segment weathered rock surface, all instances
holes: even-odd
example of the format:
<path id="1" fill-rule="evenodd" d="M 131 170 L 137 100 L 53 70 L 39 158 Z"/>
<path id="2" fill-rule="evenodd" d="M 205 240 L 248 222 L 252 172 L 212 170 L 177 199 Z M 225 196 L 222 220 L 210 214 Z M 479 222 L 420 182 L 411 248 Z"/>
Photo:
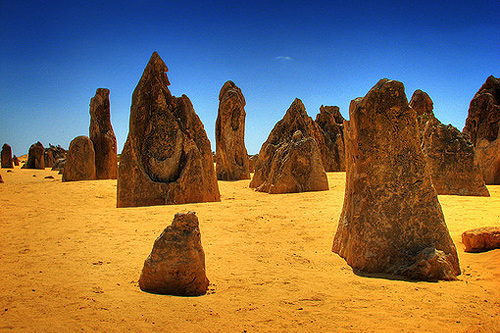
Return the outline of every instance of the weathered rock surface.
<path id="1" fill-rule="evenodd" d="M 327 153 L 325 159 L 323 159 L 323 165 L 326 172 L 334 172 L 345 171 L 345 160 L 344 137 L 343 131 L 344 127 L 343 123 L 344 119 L 340 112 L 339 108 L 336 106 L 320 106 L 320 112 L 316 117 L 315 121 L 323 131 L 325 140 L 325 145 Z"/>
<path id="2" fill-rule="evenodd" d="M 435 119 L 433 111 L 433 102 L 430 97 L 427 93 L 419 89 L 417 89 L 413 94 L 409 104 L 416 112 L 420 130 L 423 131 L 428 120 Z"/>
<path id="3" fill-rule="evenodd" d="M 22 169 L 43 169 L 45 168 L 44 159 L 44 152 L 45 150 L 42 144 L 38 141 L 38 142 L 30 146 L 28 154 L 28 158 L 27 162 L 23 165 Z"/>
<path id="4" fill-rule="evenodd" d="M 71 141 L 63 173 L 62 174 L 62 182 L 71 181 L 93 180 L 96 179 L 95 168 L 95 154 L 92 142 L 87 136 L 78 136 Z"/>
<path id="5" fill-rule="evenodd" d="M 54 159 L 53 152 L 49 149 L 51 148 L 45 148 L 44 155 L 44 166 L 47 168 L 52 168 L 52 167 L 54 163 Z"/>
<path id="6" fill-rule="evenodd" d="M 183 296 L 196 296 L 205 294 L 209 284 L 205 269 L 205 255 L 202 246 L 198 219 L 193 211 L 186 214 L 177 213 L 171 225 L 166 228 L 156 240 L 151 253 L 145 261 L 143 269 L 139 279 L 139 285 L 141 290 L 153 293 Z"/>
<path id="7" fill-rule="evenodd" d="M 367 273 L 384 273 L 422 280 L 453 280 L 460 272 L 459 262 L 455 246 L 449 234 L 437 196 L 426 167 L 426 161 L 420 145 L 416 113 L 408 104 L 402 82 L 382 79 L 364 97 L 352 101 L 350 108 L 350 122 L 345 122 L 344 135 L 346 146 L 346 160 L 347 168 L 344 204 L 333 244 L 333 250 L 346 260 L 353 269 Z"/>
<path id="8" fill-rule="evenodd" d="M 53 166 L 51 170 L 54 171 L 60 171 L 64 170 L 64 167 L 66 162 L 66 158 L 60 158 L 55 161 Z"/>
<path id="9" fill-rule="evenodd" d="M 94 146 L 96 170 L 96 179 L 117 179 L 118 168 L 117 151 L 117 141 L 111 124 L 110 113 L 109 90 L 104 88 L 98 88 L 95 95 L 90 102 L 90 115 L 91 117 L 89 131 L 89 136 Z"/>
<path id="10" fill-rule="evenodd" d="M 19 158 L 15 155 L 14 154 L 13 159 L 14 166 L 19 166 Z"/>
<path id="11" fill-rule="evenodd" d="M 5 143 L 2 147 L 1 154 L 1 168 L 13 168 L 14 166 L 14 164 L 12 156 L 12 151 L 11 146 Z"/>
<path id="12" fill-rule="evenodd" d="M 256 162 L 258 158 L 259 154 L 254 154 L 256 155 L 249 156 L 249 169 L 250 173 L 254 173 L 255 171 Z"/>
<path id="13" fill-rule="evenodd" d="M 500 184 L 500 87 L 500 79 L 490 76 L 475 95 L 470 104 L 465 126 L 463 132 L 468 134 L 474 146 L 481 170 L 486 184 L 495 185 Z"/>
<path id="14" fill-rule="evenodd" d="M 188 97 L 184 95 L 179 98 L 172 96 L 168 88 L 167 67 L 158 54 L 154 52 L 132 96 L 129 134 L 120 158 L 118 181 L 117 207 L 125 207 L 221 201 L 213 161 L 211 146 L 202 123 L 196 114 Z"/>
<path id="15" fill-rule="evenodd" d="M 66 151 L 60 145 L 56 146 L 49 144 L 49 148 L 45 148 L 44 155 L 44 164 L 45 168 L 52 168 L 56 160 L 67 157 L 66 156 Z"/>
<path id="16" fill-rule="evenodd" d="M 435 118 L 427 121 L 423 132 L 421 146 L 426 159 L 432 181 L 438 195 L 489 196 L 489 191 L 485 185 L 479 165 L 477 161 L 473 146 L 468 137 L 451 125 L 444 125 Z"/>
<path id="17" fill-rule="evenodd" d="M 217 179 L 222 180 L 235 180 L 250 179 L 249 160 L 244 141 L 245 129 L 245 120 L 246 114 L 244 108 L 246 104 L 244 97 L 240 89 L 231 81 L 227 81 L 221 89 L 219 96 L 219 103 L 218 116 L 216 122 L 216 169 Z"/>
<path id="18" fill-rule="evenodd" d="M 500 248 L 500 227 L 484 227 L 465 231 L 462 235 L 462 241 L 465 246 L 465 252 L 483 252 L 491 250 Z"/>
<path id="19" fill-rule="evenodd" d="M 282 142 L 278 145 L 269 144 L 262 148 L 259 155 L 267 160 L 268 165 L 261 165 L 261 158 L 260 156 L 257 163 L 261 166 L 250 183 L 250 187 L 254 188 L 258 191 L 276 194 L 281 193 L 294 193 L 299 192 L 328 190 L 328 183 L 327 176 L 322 164 L 320 152 L 315 140 L 311 137 L 305 138 L 300 130 L 296 130 L 290 142 Z"/>

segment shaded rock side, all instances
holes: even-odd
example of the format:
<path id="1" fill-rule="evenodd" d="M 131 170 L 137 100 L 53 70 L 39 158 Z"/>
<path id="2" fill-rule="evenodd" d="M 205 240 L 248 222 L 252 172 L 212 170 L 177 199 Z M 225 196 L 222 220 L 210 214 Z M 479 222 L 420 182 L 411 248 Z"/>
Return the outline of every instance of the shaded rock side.
<path id="1" fill-rule="evenodd" d="M 13 159 L 14 166 L 19 166 L 20 162 L 18 157 L 15 155 L 14 155 L 12 159 Z"/>
<path id="2" fill-rule="evenodd" d="M 37 143 L 31 145 L 29 149 L 27 162 L 21 167 L 24 169 L 43 169 L 45 168 L 44 159 L 44 154 L 45 150 L 42 144 L 38 141 Z"/>
<path id="3" fill-rule="evenodd" d="M 417 89 L 413 94 L 411 99 L 408 105 L 415 110 L 417 116 L 417 120 L 419 125 L 419 129 L 423 132 L 425 128 L 425 124 L 430 120 L 435 119 L 435 116 L 433 110 L 433 102 L 430 97 L 427 93 L 419 89 Z"/>
<path id="4" fill-rule="evenodd" d="M 319 115 L 318 113 L 315 121 L 323 131 L 324 135 L 327 154 L 323 164 L 326 172 L 334 172 L 345 171 L 345 157 L 343 125 L 344 119 L 340 112 L 339 108 L 336 106 L 321 106 Z"/>
<path id="5" fill-rule="evenodd" d="M 5 143 L 2 147 L 1 154 L 1 168 L 14 168 L 14 162 L 12 156 L 12 150 L 11 146 Z"/>
<path id="6" fill-rule="evenodd" d="M 491 250 L 500 248 L 500 227 L 484 227 L 465 231 L 462 235 L 462 241 L 465 246 L 465 252 L 483 252 Z"/>
<path id="7" fill-rule="evenodd" d="M 211 146 L 202 123 L 196 114 L 188 97 L 184 95 L 179 98 L 172 96 L 168 88 L 167 67 L 156 52 L 154 52 L 133 94 L 130 118 L 129 133 L 120 158 L 118 177 L 117 207 L 128 207 L 220 201 L 220 195 L 214 167 Z"/>
<path id="8" fill-rule="evenodd" d="M 484 182 L 480 168 L 474 150 L 473 146 L 468 137 L 451 125 L 444 125 L 436 119 L 427 121 L 422 137 L 422 150 L 425 155 L 431 178 L 438 195 L 489 196 L 489 192 Z"/>
<path id="9" fill-rule="evenodd" d="M 95 154 L 92 142 L 87 136 L 78 136 L 71 141 L 62 175 L 62 182 L 73 181 L 92 180 L 96 179 L 95 168 Z"/>
<path id="10" fill-rule="evenodd" d="M 54 163 L 53 167 L 50 169 L 53 171 L 59 171 L 64 170 L 64 167 L 66 162 L 66 158 L 58 158 Z"/>
<path id="11" fill-rule="evenodd" d="M 294 193 L 299 192 L 329 190 L 327 176 L 322 164 L 319 149 L 314 139 L 310 137 L 304 138 L 302 132 L 297 130 L 292 138 L 291 142 L 283 142 L 278 145 L 269 144 L 260 151 L 258 162 L 259 163 L 263 157 L 267 162 L 259 168 L 252 180 L 250 187 L 254 188 L 258 191 L 275 194 L 282 193 Z"/>
<path id="12" fill-rule="evenodd" d="M 198 219 L 193 211 L 186 214 L 177 213 L 171 225 L 166 228 L 154 243 L 151 253 L 145 261 L 139 280 L 139 285 L 141 290 L 152 293 L 182 296 L 196 296 L 205 294 L 209 284 L 205 269 L 205 255 L 202 246 Z"/>
<path id="13" fill-rule="evenodd" d="M 256 155 L 249 156 L 249 167 L 250 173 L 255 173 L 255 168 L 256 162 L 258 158 L 259 154 L 254 154 Z"/>
<path id="14" fill-rule="evenodd" d="M 110 90 L 103 88 L 98 88 L 95 95 L 90 102 L 90 115 L 91 117 L 89 129 L 89 136 L 94 145 L 96 170 L 96 179 L 117 179 L 118 168 L 117 149 L 117 140 L 111 123 L 110 114 L 110 103 L 109 98 Z"/>
<path id="15" fill-rule="evenodd" d="M 483 177 L 487 185 L 496 185 L 500 184 L 500 85 L 500 79 L 490 76 L 479 90 L 471 101 L 469 108 L 465 126 L 463 132 L 469 135 L 474 146 Z"/>
<path id="16" fill-rule="evenodd" d="M 460 272 L 459 262 L 455 246 L 448 231 L 435 189 L 432 185 L 420 144 L 416 114 L 414 110 L 408 106 L 403 84 L 397 81 L 382 79 L 364 97 L 353 100 L 350 106 L 350 121 L 344 123 L 344 136 L 346 144 L 346 185 L 343 208 L 333 243 L 333 251 L 343 257 L 352 268 L 358 271 L 368 273 L 382 273 L 422 280 L 453 280 Z"/>
<path id="17" fill-rule="evenodd" d="M 227 81 L 221 89 L 219 96 L 219 103 L 218 116 L 216 122 L 216 169 L 217 179 L 222 180 L 235 180 L 250 179 L 249 160 L 244 140 L 245 130 L 245 120 L 246 114 L 244 108 L 246 104 L 244 97 L 240 89 L 231 81 Z"/>
<path id="18" fill-rule="evenodd" d="M 47 168 L 52 168 L 53 164 L 54 164 L 54 158 L 53 153 L 51 150 L 46 148 L 44 154 L 44 166 Z"/>

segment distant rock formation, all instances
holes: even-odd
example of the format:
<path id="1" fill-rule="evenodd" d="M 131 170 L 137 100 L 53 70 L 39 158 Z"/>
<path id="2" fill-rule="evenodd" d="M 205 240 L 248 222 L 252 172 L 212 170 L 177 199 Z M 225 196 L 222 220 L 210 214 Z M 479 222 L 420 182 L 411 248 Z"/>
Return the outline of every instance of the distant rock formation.
<path id="1" fill-rule="evenodd" d="M 254 154 L 256 155 L 249 156 L 249 169 L 250 173 L 255 173 L 255 168 L 256 162 L 258 158 L 259 154 Z"/>
<path id="2" fill-rule="evenodd" d="M 244 108 L 246 104 L 244 97 L 240 89 L 231 81 L 227 81 L 221 89 L 219 96 L 219 103 L 218 116 L 216 122 L 216 169 L 217 179 L 222 180 L 235 180 L 250 179 L 249 160 L 244 141 L 245 129 L 245 120 L 246 114 Z"/>
<path id="3" fill-rule="evenodd" d="M 2 147 L 1 154 L 1 168 L 14 168 L 14 164 L 12 156 L 12 151 L 11 146 L 5 143 Z"/>
<path id="4" fill-rule="evenodd" d="M 54 164 L 54 160 L 53 153 L 50 149 L 51 148 L 45 148 L 44 155 L 44 166 L 47 168 L 52 168 L 53 164 Z"/>
<path id="5" fill-rule="evenodd" d="M 403 84 L 397 81 L 382 79 L 364 97 L 353 100 L 350 106 L 350 121 L 345 123 L 346 160 L 347 168 L 344 204 L 333 245 L 333 250 L 346 260 L 349 265 L 358 271 L 368 273 L 385 273 L 420 280 L 454 280 L 460 273 L 459 262 L 455 246 L 449 234 L 437 196 L 426 167 L 426 161 L 420 146 L 416 114 L 408 105 Z"/>
<path id="6" fill-rule="evenodd" d="M 71 181 L 93 180 L 96 179 L 95 168 L 95 154 L 92 142 L 87 136 L 79 136 L 71 141 L 62 177 L 62 182 Z"/>
<path id="7" fill-rule="evenodd" d="M 469 135 L 475 150 L 486 185 L 500 185 L 500 83 L 500 79 L 490 76 L 475 95 L 470 104 L 465 126 L 463 132 Z"/>
<path id="8" fill-rule="evenodd" d="M 214 167 L 211 146 L 202 123 L 196 114 L 188 97 L 184 95 L 179 98 L 172 96 L 168 88 L 170 84 L 166 73 L 168 68 L 158 54 L 154 52 L 132 96 L 129 134 L 120 158 L 118 177 L 117 207 L 126 207 L 220 201 L 220 195 Z"/>
<path id="9" fill-rule="evenodd" d="M 198 219 L 193 211 L 186 214 L 177 213 L 171 225 L 166 228 L 156 240 L 153 246 L 151 253 L 145 261 L 143 269 L 139 279 L 139 285 L 141 290 L 152 293 L 182 296 L 196 296 L 205 294 L 209 284 L 205 269 L 205 256 L 201 241 L 201 237 Z"/>
<path id="10" fill-rule="evenodd" d="M 19 160 L 17 156 L 15 155 L 14 154 L 13 159 L 14 166 L 19 166 Z"/>
<path id="11" fill-rule="evenodd" d="M 45 167 L 44 160 L 44 152 L 45 150 L 42 144 L 38 140 L 38 142 L 30 146 L 28 154 L 28 158 L 27 162 L 23 165 L 22 169 L 42 169 L 42 171 Z"/>
<path id="12" fill-rule="evenodd" d="M 89 136 L 93 144 L 95 153 L 96 175 L 96 179 L 117 179 L 118 168 L 117 151 L 117 141 L 111 124 L 110 113 L 109 90 L 104 88 L 98 88 L 95 95 L 90 102 L 90 115 L 91 117 L 89 131 Z"/>
<path id="13" fill-rule="evenodd" d="M 336 106 L 322 106 L 320 108 L 320 112 L 316 117 L 315 121 L 323 131 L 325 140 L 325 145 L 327 153 L 325 159 L 323 159 L 323 165 L 326 172 L 334 172 L 345 171 L 345 160 L 344 137 L 343 131 L 344 127 L 343 123 L 344 119 L 340 112 L 340 109 Z"/>
<path id="14" fill-rule="evenodd" d="M 255 172 L 250 184 L 251 188 L 270 193 L 283 193 L 322 190 L 328 190 L 327 178 L 323 165 L 323 161 L 320 146 L 325 150 L 324 136 L 320 127 L 307 115 L 304 105 L 299 99 L 295 99 L 284 116 L 275 126 L 260 151 L 255 167 Z"/>
<path id="15" fill-rule="evenodd" d="M 465 246 L 465 252 L 483 252 L 491 250 L 500 248 L 500 227 L 484 227 L 465 231 L 462 235 L 462 241 Z"/>
<path id="16" fill-rule="evenodd" d="M 435 116 L 433 112 L 433 102 L 427 93 L 419 89 L 417 89 L 413 94 L 411 99 L 408 105 L 413 108 L 416 113 L 420 131 L 422 132 L 425 128 L 425 124 L 430 120 L 435 119 Z"/>
<path id="17" fill-rule="evenodd" d="M 444 125 L 436 119 L 432 119 L 426 122 L 422 137 L 422 150 L 425 155 L 433 185 L 439 195 L 489 196 L 489 192 L 484 182 L 480 168 L 476 158 L 473 146 L 468 137 L 451 125 Z"/>
<path id="18" fill-rule="evenodd" d="M 66 158 L 60 158 L 55 161 L 53 166 L 51 170 L 54 171 L 59 171 L 59 172 L 61 175 L 64 168 L 66 162 Z"/>
<path id="19" fill-rule="evenodd" d="M 67 157 L 66 156 L 66 150 L 61 147 L 60 145 L 56 146 L 49 144 L 49 148 L 45 148 L 44 151 L 44 167 L 47 168 L 52 168 L 56 160 Z"/>

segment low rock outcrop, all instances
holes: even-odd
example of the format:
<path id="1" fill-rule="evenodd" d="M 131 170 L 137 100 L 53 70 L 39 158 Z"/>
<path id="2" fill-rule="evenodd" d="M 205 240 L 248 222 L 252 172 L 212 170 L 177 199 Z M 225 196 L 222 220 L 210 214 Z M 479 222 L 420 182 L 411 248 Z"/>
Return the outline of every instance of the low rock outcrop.
<path id="1" fill-rule="evenodd" d="M 462 235 L 462 241 L 465 246 L 465 252 L 483 252 L 491 250 L 500 248 L 500 227 L 484 227 L 465 231 Z"/>
<path id="2" fill-rule="evenodd" d="M 139 285 L 141 290 L 152 293 L 182 296 L 196 296 L 205 294 L 209 284 L 205 269 L 205 256 L 201 241 L 201 237 L 198 219 L 193 211 L 186 214 L 177 213 L 171 225 L 166 228 L 154 243 L 151 253 L 145 261 L 139 280 Z"/>
<path id="3" fill-rule="evenodd" d="M 346 260 L 353 269 L 366 273 L 382 273 L 422 280 L 453 280 L 461 273 L 456 249 L 448 231 L 437 195 L 426 167 L 426 159 L 420 147 L 419 133 L 415 111 L 409 107 L 402 82 L 382 79 L 364 97 L 353 100 L 350 106 L 350 122 L 345 122 L 346 162 L 347 166 L 344 204 L 333 243 L 333 250 Z"/>

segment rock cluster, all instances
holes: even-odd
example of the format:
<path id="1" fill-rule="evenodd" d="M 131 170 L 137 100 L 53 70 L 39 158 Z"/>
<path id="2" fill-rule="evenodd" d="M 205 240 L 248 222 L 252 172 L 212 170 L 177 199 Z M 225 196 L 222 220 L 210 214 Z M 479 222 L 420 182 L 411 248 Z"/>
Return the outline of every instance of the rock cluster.
<path id="1" fill-rule="evenodd" d="M 95 159 L 96 179 L 116 179 L 118 170 L 117 151 L 117 141 L 111 123 L 110 114 L 109 89 L 102 88 L 98 88 L 95 95 L 90 102 L 90 113 L 91 119 L 89 129 L 89 136 L 93 144 L 95 155 Z"/>
<path id="2" fill-rule="evenodd" d="M 11 146 L 5 143 L 2 147 L 1 154 L 1 168 L 13 168 L 14 166 L 14 162 L 12 156 L 12 151 Z"/>
<path id="3" fill-rule="evenodd" d="M 61 158 L 65 158 L 66 156 L 66 150 L 61 147 L 60 145 L 56 146 L 49 144 L 49 148 L 45 148 L 44 155 L 44 160 L 45 168 L 52 168 L 57 160 Z"/>
<path id="4" fill-rule="evenodd" d="M 244 108 L 246 104 L 244 97 L 240 89 L 231 81 L 227 81 L 221 89 L 219 96 L 219 103 L 218 116 L 216 122 L 216 169 L 217 179 L 222 180 L 235 180 L 250 179 L 249 160 L 244 141 L 245 129 L 245 120 L 246 114 Z"/>
<path id="5" fill-rule="evenodd" d="M 96 179 L 95 166 L 95 154 L 92 142 L 87 136 L 79 136 L 71 141 L 63 173 L 62 174 L 62 182 L 71 181 L 92 180 Z"/>
<path id="6" fill-rule="evenodd" d="M 220 196 L 213 161 L 211 146 L 202 123 L 196 114 L 188 97 L 184 95 L 179 98 L 171 95 L 168 86 L 167 67 L 158 54 L 154 52 L 133 94 L 128 135 L 120 160 L 118 178 L 117 207 L 126 207 L 220 201 Z"/>
<path id="7" fill-rule="evenodd" d="M 193 211 L 186 214 L 177 213 L 171 225 L 166 228 L 154 243 L 151 253 L 145 261 L 139 280 L 139 285 L 141 290 L 152 293 L 185 296 L 196 296 L 205 294 L 209 284 L 205 269 L 205 256 L 201 241 L 198 219 Z"/>
<path id="8" fill-rule="evenodd" d="M 500 248 L 500 227 L 484 227 L 465 231 L 462 235 L 462 241 L 465 246 L 465 252 L 483 252 L 491 250 Z"/>
<path id="9" fill-rule="evenodd" d="M 315 121 L 319 126 L 322 129 L 325 140 L 325 144 L 326 156 L 323 160 L 323 165 L 326 172 L 332 172 L 345 171 L 345 160 L 344 137 L 344 124 L 343 126 L 344 119 L 340 112 L 340 109 L 336 106 L 320 106 L 320 112 L 316 117 Z"/>
<path id="10" fill-rule="evenodd" d="M 322 147 L 325 147 L 323 137 L 317 124 L 307 115 L 304 105 L 299 99 L 295 99 L 282 120 L 277 123 L 261 149 L 255 167 L 255 173 L 250 183 L 251 188 L 270 193 L 284 193 L 310 191 L 324 190 L 328 189 L 327 177 L 322 162 L 320 149 L 314 136 L 318 135 Z"/>
<path id="11" fill-rule="evenodd" d="M 349 265 L 358 271 L 368 273 L 383 273 L 402 276 L 420 280 L 454 280 L 460 273 L 459 262 L 455 246 L 449 234 L 437 196 L 426 167 L 426 161 L 421 149 L 415 110 L 409 107 L 402 82 L 384 79 L 378 82 L 364 97 L 353 100 L 350 106 L 350 121 L 345 122 L 344 135 L 346 147 L 346 184 L 344 204 L 333 244 L 333 250 L 346 260 Z"/>
<path id="12" fill-rule="evenodd" d="M 27 162 L 23 165 L 22 169 L 42 169 L 42 171 L 45 167 L 44 160 L 44 156 L 45 150 L 41 142 L 38 141 L 37 143 L 31 145 L 29 149 Z"/>
<path id="13" fill-rule="evenodd" d="M 476 94 L 470 103 L 468 114 L 463 132 L 468 134 L 474 146 L 485 183 L 491 185 L 496 185 L 500 184 L 500 89 L 500 79 L 490 76 Z"/>

